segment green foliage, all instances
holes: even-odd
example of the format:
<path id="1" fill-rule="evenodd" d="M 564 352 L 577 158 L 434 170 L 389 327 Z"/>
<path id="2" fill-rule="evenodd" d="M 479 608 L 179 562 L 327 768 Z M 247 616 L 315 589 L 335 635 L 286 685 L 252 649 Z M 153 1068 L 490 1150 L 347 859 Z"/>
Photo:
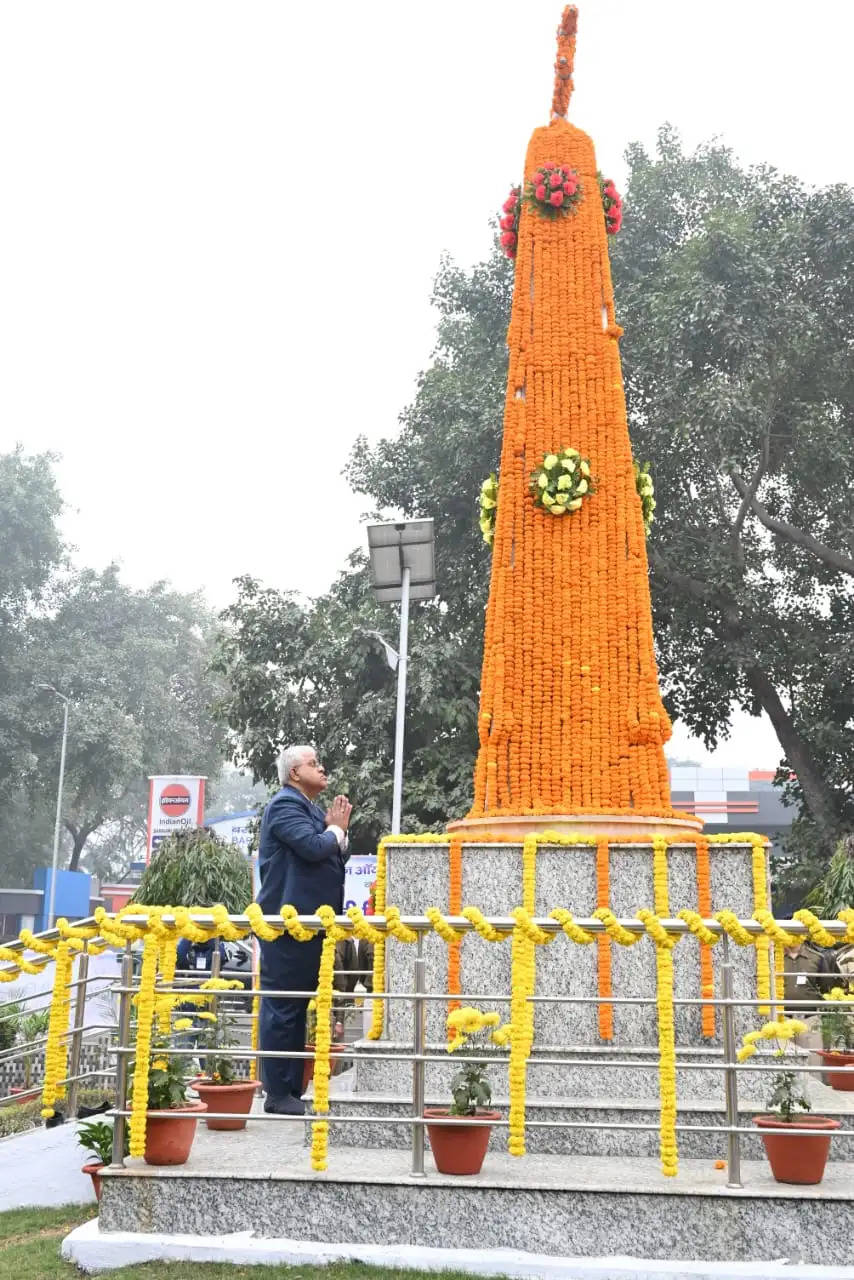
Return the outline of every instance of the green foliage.
<path id="1" fill-rule="evenodd" d="M 453 1115 L 475 1115 L 478 1108 L 488 1106 L 491 1100 L 491 1087 L 487 1077 L 485 1068 L 482 1064 L 466 1062 L 452 1079 L 451 1088 L 453 1102 L 449 1113 Z"/>
<path id="2" fill-rule="evenodd" d="M 0 1003 L 0 1051 L 11 1048 L 17 1039 L 20 1022 L 23 1015 L 23 1006 L 15 999 L 8 999 Z"/>
<path id="3" fill-rule="evenodd" d="M 186 1092 L 189 1081 L 188 1058 L 171 1054 L 169 1039 L 153 1032 L 151 1042 L 151 1056 L 148 1078 L 148 1095 L 147 1106 L 149 1110 L 166 1110 L 179 1107 L 186 1099 Z M 128 1085 L 128 1099 L 133 1096 L 133 1080 L 136 1064 L 135 1059 L 131 1061 Z"/>
<path id="4" fill-rule="evenodd" d="M 793 1071 L 785 1071 L 774 1075 L 771 1082 L 772 1092 L 766 1104 L 768 1111 L 779 1116 L 783 1123 L 790 1123 L 797 1118 L 798 1111 L 808 1112 L 812 1109 L 809 1101 L 797 1088 L 797 1073 Z"/>
<path id="5" fill-rule="evenodd" d="M 194 1032 L 197 1047 L 203 1060 L 205 1078 L 215 1085 L 231 1085 L 238 1078 L 236 1069 L 239 1059 L 221 1055 L 220 1051 L 234 1047 L 240 1043 L 233 1005 L 220 994 L 212 993 L 208 998 L 208 1008 L 196 1016 Z M 229 989 L 243 989 L 243 984 L 238 980 L 216 979 L 203 983 L 201 990 L 210 990 L 216 982 L 221 991 Z"/>
<path id="6" fill-rule="evenodd" d="M 213 832 L 203 829 L 175 834 L 163 842 L 142 877 L 131 901 L 147 905 L 195 906 L 206 907 L 223 904 L 231 914 L 240 913 L 252 899 L 252 879 L 249 861 L 240 849 L 221 841 Z"/>
<path id="7" fill-rule="evenodd" d="M 822 919 L 831 919 L 836 917 L 841 910 L 854 904 L 854 835 L 850 834 L 840 840 L 824 875 L 806 897 L 805 905 Z"/>
<path id="8" fill-rule="evenodd" d="M 113 1125 L 112 1121 L 101 1119 L 85 1120 L 78 1123 L 77 1132 L 78 1141 L 80 1146 L 102 1164 L 110 1164 L 112 1160 L 113 1138 Z M 129 1137 L 128 1128 L 126 1124 L 124 1132 L 124 1156 L 129 1155 Z"/>

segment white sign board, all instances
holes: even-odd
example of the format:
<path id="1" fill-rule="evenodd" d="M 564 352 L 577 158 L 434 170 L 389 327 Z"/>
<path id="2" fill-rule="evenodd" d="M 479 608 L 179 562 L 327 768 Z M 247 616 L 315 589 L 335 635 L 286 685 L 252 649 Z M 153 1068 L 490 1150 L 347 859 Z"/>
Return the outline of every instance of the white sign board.
<path id="1" fill-rule="evenodd" d="M 351 906 L 355 905 L 365 912 L 367 911 L 371 883 L 376 879 L 377 865 L 377 859 L 375 855 L 353 855 L 347 862 L 345 871 L 344 904 L 345 911 Z"/>
<path id="2" fill-rule="evenodd" d="M 251 835 L 251 823 L 258 818 L 254 811 L 244 813 L 227 815 L 210 820 L 205 824 L 213 830 L 217 837 L 227 843 L 237 845 L 248 857 L 250 853 Z"/>
<path id="3" fill-rule="evenodd" d="M 146 863 L 150 862 L 152 854 L 163 840 L 178 831 L 195 829 L 203 824 L 205 776 L 168 775 L 149 777 L 150 786 L 147 830 Z"/>

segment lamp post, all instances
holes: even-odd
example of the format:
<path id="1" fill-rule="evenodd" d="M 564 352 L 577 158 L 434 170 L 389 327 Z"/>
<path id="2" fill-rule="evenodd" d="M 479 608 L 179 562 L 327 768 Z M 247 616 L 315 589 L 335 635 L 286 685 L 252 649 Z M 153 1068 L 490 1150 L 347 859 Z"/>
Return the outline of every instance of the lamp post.
<path id="1" fill-rule="evenodd" d="M 47 922 L 46 928 L 50 929 L 54 926 L 55 911 L 56 879 L 58 872 L 58 861 L 61 824 L 62 802 L 66 753 L 69 706 L 70 699 L 48 684 L 39 684 L 37 687 L 51 692 L 64 703 L 63 727 L 55 822 L 52 865 Z"/>
<path id="2" fill-rule="evenodd" d="M 436 594 L 433 519 L 369 525 L 367 529 L 372 587 L 376 599 L 381 602 L 400 602 L 400 635 L 397 659 L 397 699 L 395 733 L 392 817 L 392 834 L 400 833 L 401 819 L 405 710 L 407 678 L 409 609 L 410 601 L 432 599 Z"/>

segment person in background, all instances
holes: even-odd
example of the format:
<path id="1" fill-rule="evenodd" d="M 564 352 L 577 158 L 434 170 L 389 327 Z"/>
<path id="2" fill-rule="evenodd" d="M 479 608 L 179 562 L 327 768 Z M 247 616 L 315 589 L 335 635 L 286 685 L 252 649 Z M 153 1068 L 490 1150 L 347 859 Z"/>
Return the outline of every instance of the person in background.
<path id="1" fill-rule="evenodd" d="M 813 1051 L 822 1048 L 821 1028 L 818 1013 L 822 1003 L 822 995 L 834 986 L 833 959 L 798 939 L 797 945 L 784 948 L 784 1011 L 787 1016 L 796 1018 L 806 1023 L 809 1030 L 795 1038 L 800 1047 Z M 812 1008 L 795 1006 L 792 1002 L 810 1000 L 815 997 L 815 1004 Z"/>
<path id="2" fill-rule="evenodd" d="M 346 796 L 337 795 L 325 814 L 316 803 L 328 784 L 326 772 L 311 745 L 286 746 L 277 761 L 281 788 L 266 807 L 262 820 L 259 847 L 260 905 L 265 915 L 279 915 L 282 905 L 291 904 L 300 915 L 314 914 L 321 905 L 330 905 L 337 914 L 343 914 L 345 865 L 349 855 L 348 830 L 352 806 Z M 274 941 L 260 943 L 260 991 L 288 990 L 313 993 L 317 986 L 323 935 L 319 932 L 308 942 L 298 942 L 286 933 Z M 305 1047 L 306 1015 L 309 996 L 269 997 L 260 1000 L 259 1047 L 263 1051 L 303 1051 Z M 303 1060 L 296 1058 L 262 1058 L 261 1077 L 266 1093 L 265 1112 L 296 1115 L 305 1114 L 302 1092 Z"/>

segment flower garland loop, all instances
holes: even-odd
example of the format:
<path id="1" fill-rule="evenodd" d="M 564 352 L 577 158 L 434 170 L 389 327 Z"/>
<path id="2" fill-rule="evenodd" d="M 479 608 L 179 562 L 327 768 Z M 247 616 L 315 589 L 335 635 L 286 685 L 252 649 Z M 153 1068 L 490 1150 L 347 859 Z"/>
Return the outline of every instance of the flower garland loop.
<path id="1" fill-rule="evenodd" d="M 574 214 L 583 196 L 583 188 L 577 171 L 569 166 L 549 162 L 540 166 L 525 183 L 524 202 L 533 211 L 545 218 L 555 219 Z"/>
<path id="2" fill-rule="evenodd" d="M 502 206 L 502 213 L 499 219 L 500 235 L 500 243 L 505 256 L 511 259 L 516 258 L 518 239 L 519 223 L 522 205 L 521 200 L 521 187 L 517 185 L 512 187 L 509 194 Z"/>
<path id="3" fill-rule="evenodd" d="M 641 909 L 636 913 L 655 945 L 657 982 L 656 998 L 658 1021 L 660 1118 L 660 1156 L 662 1172 L 667 1178 L 678 1174 L 678 1149 L 676 1135 L 676 1121 L 677 1117 L 675 1027 L 673 999 L 673 961 L 672 954 L 677 938 L 667 933 L 657 916 L 649 910 Z"/>
<path id="4" fill-rule="evenodd" d="M 605 179 L 600 171 L 597 176 L 603 207 L 605 222 L 606 232 L 611 235 L 617 234 L 621 229 L 623 217 L 623 201 L 612 179 Z"/>
<path id="5" fill-rule="evenodd" d="M 329 1109 L 329 1095 L 331 1027 L 335 954 L 337 943 L 348 937 L 348 931 L 336 924 L 334 911 L 329 905 L 318 907 L 317 914 L 325 931 L 321 952 L 316 1000 L 316 1016 L 313 1111 L 317 1114 L 326 1115 Z M 314 1171 L 321 1172 L 327 1168 L 328 1120 L 319 1119 L 312 1122 L 311 1166 Z"/>
<path id="6" fill-rule="evenodd" d="M 65 1094 L 64 1087 L 59 1084 L 66 1074 L 67 1051 L 66 1035 L 68 1030 L 70 1010 L 70 983 L 72 978 L 73 960 L 69 941 L 64 940 L 55 945 L 55 965 L 53 989 L 45 1050 L 45 1062 L 41 1114 L 46 1120 L 55 1114 L 54 1103 Z"/>
<path id="7" fill-rule="evenodd" d="M 657 505 L 654 494 L 655 490 L 653 481 L 650 471 L 650 463 L 646 462 L 642 464 L 633 459 L 633 469 L 636 490 L 641 503 L 642 516 L 645 534 L 648 538 L 655 518 L 654 513 Z"/>
<path id="8" fill-rule="evenodd" d="M 137 1009 L 136 1048 L 129 1125 L 129 1152 L 132 1157 L 144 1156 L 147 1121 L 148 1085 L 153 1022 L 155 1013 L 155 995 L 158 943 L 156 933 L 145 933 L 139 990 L 134 999 Z"/>
<path id="9" fill-rule="evenodd" d="M 590 497 L 595 491 L 589 461 L 581 456 L 577 450 L 566 446 L 556 453 L 547 453 L 537 467 L 531 472 L 529 490 L 536 506 L 553 515 L 558 516 L 579 510 L 585 497 Z"/>
<path id="10" fill-rule="evenodd" d="M 483 539 L 487 546 L 492 547 L 494 540 L 497 512 L 498 490 L 498 482 L 496 473 L 492 472 L 482 483 L 479 495 L 479 525 Z"/>

